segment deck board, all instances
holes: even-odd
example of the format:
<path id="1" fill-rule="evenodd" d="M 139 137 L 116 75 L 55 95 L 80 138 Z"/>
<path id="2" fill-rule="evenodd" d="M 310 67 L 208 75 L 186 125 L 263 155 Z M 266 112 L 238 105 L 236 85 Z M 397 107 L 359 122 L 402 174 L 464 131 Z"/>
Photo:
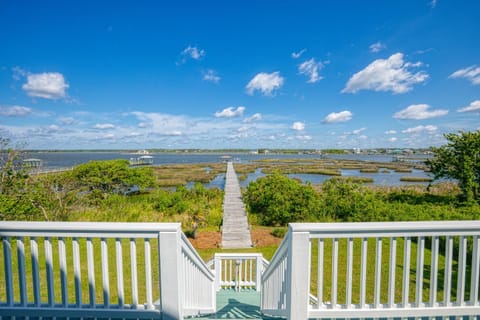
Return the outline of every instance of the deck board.
<path id="1" fill-rule="evenodd" d="M 228 161 L 225 185 L 225 191 L 223 207 L 222 241 L 222 248 L 248 248 L 252 247 L 252 243 L 245 205 L 242 199 L 240 185 L 232 163 Z"/>

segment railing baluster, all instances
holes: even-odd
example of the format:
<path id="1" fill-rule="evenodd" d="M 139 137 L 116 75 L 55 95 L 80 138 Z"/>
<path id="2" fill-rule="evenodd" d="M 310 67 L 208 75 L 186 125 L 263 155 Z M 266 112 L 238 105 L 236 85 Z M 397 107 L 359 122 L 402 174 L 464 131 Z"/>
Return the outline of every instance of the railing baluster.
<path id="1" fill-rule="evenodd" d="M 124 292 L 123 265 L 122 244 L 120 237 L 115 239 L 116 257 L 116 266 L 117 280 L 118 302 L 119 307 L 123 307 L 124 303 L 125 303 Z"/>
<path id="2" fill-rule="evenodd" d="M 423 277 L 424 259 L 425 237 L 421 236 L 422 237 L 418 237 L 417 252 L 416 278 L 416 306 L 419 308 L 422 302 L 423 286 Z"/>
<path id="3" fill-rule="evenodd" d="M 365 307 L 366 288 L 366 284 L 367 262 L 367 258 L 368 242 L 368 238 L 363 238 L 362 240 L 361 255 L 361 261 L 360 282 L 360 307 L 363 308 Z"/>
<path id="4" fill-rule="evenodd" d="M 388 286 L 389 290 L 388 295 L 388 305 L 391 309 L 394 306 L 395 302 L 395 293 L 396 259 L 396 253 L 397 241 L 396 237 L 392 237 L 391 239 L 390 237 L 390 252 L 389 273 L 389 281 Z"/>
<path id="5" fill-rule="evenodd" d="M 145 273 L 146 281 L 145 279 L 146 291 L 147 308 L 149 309 L 153 309 L 152 286 L 152 280 L 151 259 L 151 250 L 150 241 L 147 237 L 146 239 L 144 239 L 145 261 Z"/>
<path id="6" fill-rule="evenodd" d="M 323 303 L 323 278 L 324 280 L 323 271 L 324 273 L 323 268 L 324 246 L 324 240 L 322 239 L 318 239 L 318 255 L 317 264 L 318 262 L 317 269 L 318 276 L 317 285 L 317 291 L 318 305 L 318 309 Z"/>
<path id="7" fill-rule="evenodd" d="M 17 259 L 18 275 L 20 294 L 20 302 L 22 306 L 27 306 L 26 278 L 25 255 L 25 251 L 24 238 L 22 237 L 18 237 L 16 241 L 17 245 Z"/>
<path id="8" fill-rule="evenodd" d="M 439 241 L 438 237 L 434 236 L 433 236 L 431 241 L 432 241 L 430 272 L 430 306 L 433 307 L 435 306 L 437 301 L 438 273 L 438 257 L 439 245 Z"/>
<path id="9" fill-rule="evenodd" d="M 93 244 L 92 240 L 89 236 L 87 239 L 87 247 L 86 245 L 87 253 L 87 267 L 89 286 L 89 304 L 91 308 L 95 308 L 96 307 L 95 280 L 94 259 L 94 255 Z"/>
<path id="10" fill-rule="evenodd" d="M 110 303 L 110 296 L 109 275 L 108 254 L 108 250 L 107 241 L 105 238 L 101 238 L 101 250 L 102 272 L 102 279 L 104 307 L 108 307 Z"/>
<path id="11" fill-rule="evenodd" d="M 353 238 L 348 238 L 347 247 L 347 266 L 346 287 L 346 308 L 350 308 L 352 301 L 352 296 L 353 264 Z"/>
<path id="12" fill-rule="evenodd" d="M 465 289 L 465 275 L 466 271 L 467 239 L 465 236 L 461 236 L 459 240 L 460 240 L 459 246 L 458 269 L 457 292 L 457 301 L 456 301 L 458 305 L 464 305 Z"/>
<path id="13" fill-rule="evenodd" d="M 13 289 L 13 276 L 12 272 L 11 249 L 11 241 L 10 237 L 4 237 L 3 240 L 4 261 L 5 281 L 6 287 L 6 291 L 7 305 L 12 306 L 13 306 L 14 302 Z"/>
<path id="14" fill-rule="evenodd" d="M 451 297 L 452 275 L 452 266 L 453 244 L 453 239 L 451 236 L 447 236 L 445 242 L 445 262 L 444 285 L 444 305 L 446 306 L 450 306 L 451 302 Z"/>
<path id="15" fill-rule="evenodd" d="M 403 309 L 407 307 L 409 303 L 409 295 L 410 273 L 411 251 L 411 237 L 405 237 L 404 240 L 404 251 L 403 270 L 402 299 L 402 303 Z"/>
<path id="16" fill-rule="evenodd" d="M 479 303 L 478 299 L 479 295 L 478 293 L 479 289 L 480 275 L 480 251 L 479 253 L 480 247 L 480 236 L 474 236 L 473 239 L 472 267 L 471 276 L 470 299 L 470 305 L 474 306 L 478 306 Z"/>
<path id="17" fill-rule="evenodd" d="M 65 245 L 65 241 L 63 237 L 58 238 L 59 258 L 60 269 L 61 289 L 61 294 L 62 306 L 67 308 L 68 304 L 68 281 L 67 277 L 68 275 L 67 270 L 66 249 Z"/>
<path id="18" fill-rule="evenodd" d="M 48 293 L 48 305 L 51 307 L 55 306 L 54 305 L 54 290 L 53 267 L 53 260 L 52 243 L 50 237 L 46 237 L 44 241 L 46 266 L 47 291 Z"/>
<path id="19" fill-rule="evenodd" d="M 30 240 L 31 253 L 32 275 L 33 288 L 34 304 L 37 307 L 41 305 L 40 294 L 39 261 L 38 244 L 37 240 L 35 237 L 31 237 Z"/>
<path id="20" fill-rule="evenodd" d="M 337 302 L 337 298 L 338 276 L 338 238 L 334 238 L 332 242 L 332 279 L 331 298 L 332 308 L 336 308 Z"/>
<path id="21" fill-rule="evenodd" d="M 376 309 L 380 306 L 381 281 L 381 277 L 382 255 L 382 238 L 378 237 L 377 239 L 376 237 L 376 249 L 375 278 L 374 299 L 374 303 Z"/>
<path id="22" fill-rule="evenodd" d="M 80 247 L 79 242 L 77 237 L 72 238 L 73 254 L 73 263 L 74 273 L 75 295 L 75 301 L 76 307 L 81 307 L 82 303 L 82 295 L 81 276 L 80 253 Z"/>
<path id="23" fill-rule="evenodd" d="M 136 248 L 136 243 L 135 238 L 131 238 L 130 241 L 130 250 L 131 270 L 132 300 L 132 304 L 134 308 L 136 308 L 138 304 L 138 286 L 137 269 Z"/>

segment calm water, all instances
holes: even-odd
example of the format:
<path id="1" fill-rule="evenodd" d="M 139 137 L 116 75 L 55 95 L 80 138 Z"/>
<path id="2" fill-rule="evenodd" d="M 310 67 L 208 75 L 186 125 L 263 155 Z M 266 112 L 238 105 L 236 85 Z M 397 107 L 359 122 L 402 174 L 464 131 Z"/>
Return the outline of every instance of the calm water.
<path id="1" fill-rule="evenodd" d="M 262 159 L 318 159 L 320 155 L 292 154 L 266 154 L 268 155 L 227 153 L 217 154 L 212 153 L 204 154 L 166 153 L 150 154 L 154 159 L 154 165 L 168 164 L 189 163 L 213 163 L 223 161 L 222 156 L 229 155 L 234 162 L 246 163 Z M 111 152 L 32 152 L 26 156 L 43 160 L 43 168 L 48 169 L 53 169 L 70 167 L 93 160 L 129 159 L 137 157 L 140 155 L 127 153 Z M 362 173 L 357 170 L 341 170 L 342 176 L 355 176 L 370 177 L 374 179 L 374 184 L 388 186 L 394 185 L 413 184 L 410 182 L 401 182 L 400 178 L 404 176 L 424 177 L 428 174 L 420 170 L 414 170 L 410 173 L 398 173 L 391 170 L 384 172 L 381 168 L 378 173 Z M 329 155 L 328 157 L 334 159 L 345 159 L 366 161 L 389 162 L 393 159 L 391 155 L 358 155 L 351 154 L 347 155 Z M 293 178 L 297 178 L 305 182 L 309 181 L 314 184 L 318 184 L 330 178 L 329 176 L 314 174 L 290 174 L 289 176 Z M 255 172 L 247 175 L 247 179 L 240 182 L 242 187 L 246 187 L 252 181 L 253 181 L 264 175 L 259 168 Z M 223 190 L 225 176 L 224 174 L 220 174 L 205 186 L 213 188 L 214 186 Z"/>

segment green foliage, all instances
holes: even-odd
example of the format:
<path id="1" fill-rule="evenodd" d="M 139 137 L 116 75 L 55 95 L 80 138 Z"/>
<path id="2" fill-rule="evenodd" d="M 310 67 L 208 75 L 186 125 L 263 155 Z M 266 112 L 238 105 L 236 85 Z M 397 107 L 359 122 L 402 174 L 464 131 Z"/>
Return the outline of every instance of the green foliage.
<path id="1" fill-rule="evenodd" d="M 321 206 L 320 210 L 324 216 L 328 217 L 334 220 L 348 221 L 355 215 L 365 215 L 375 210 L 375 206 L 376 202 L 375 195 L 371 190 L 349 179 L 329 179 L 322 184 L 320 196 L 321 202 Z"/>
<path id="2" fill-rule="evenodd" d="M 272 230 L 271 233 L 274 237 L 280 238 L 284 238 L 285 234 L 286 234 L 287 230 L 286 228 L 276 228 Z"/>
<path id="3" fill-rule="evenodd" d="M 302 185 L 299 181 L 289 178 L 278 173 L 274 173 L 270 175 L 259 179 L 254 182 L 250 183 L 244 196 L 244 199 L 251 213 L 257 214 L 262 225 L 271 226 L 283 226 L 290 222 L 307 221 L 316 214 L 319 204 L 319 199 L 317 194 L 311 185 Z"/>
<path id="4" fill-rule="evenodd" d="M 428 160 L 427 163 L 432 173 L 434 173 L 436 179 L 444 177 L 457 179 L 459 187 L 462 191 L 463 200 L 467 202 L 471 202 L 480 198 L 480 130 L 473 132 L 460 132 L 457 134 L 451 133 L 445 134 L 445 138 L 450 142 L 438 148 L 433 147 L 432 150 L 435 154 L 434 159 Z"/>
<path id="5" fill-rule="evenodd" d="M 151 187 L 155 184 L 154 180 L 153 171 L 149 167 L 137 168 L 131 168 L 127 160 L 119 159 L 121 160 L 97 161 L 92 161 L 75 167 L 71 173 L 72 177 L 78 182 L 80 188 L 90 191 L 97 190 L 103 193 L 121 193 L 126 191 L 128 187 L 135 185 L 141 188 Z"/>

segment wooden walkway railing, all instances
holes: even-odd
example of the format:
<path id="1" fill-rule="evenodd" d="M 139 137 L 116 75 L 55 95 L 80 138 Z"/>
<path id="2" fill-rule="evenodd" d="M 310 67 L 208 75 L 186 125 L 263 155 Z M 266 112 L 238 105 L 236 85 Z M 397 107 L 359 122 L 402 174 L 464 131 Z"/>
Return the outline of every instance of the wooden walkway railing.
<path id="1" fill-rule="evenodd" d="M 267 314 L 287 317 L 287 319 L 330 318 L 367 318 L 451 316 L 480 316 L 479 292 L 480 270 L 480 221 L 452 221 L 430 222 L 347 223 L 317 223 L 309 224 L 295 223 L 290 225 L 288 234 L 277 251 L 262 277 L 262 311 Z M 312 304 L 308 293 L 317 295 L 317 302 Z"/>
<path id="2" fill-rule="evenodd" d="M 0 316 L 61 317 L 140 318 L 180 319 L 185 316 L 215 312 L 215 300 L 214 276 L 183 234 L 178 223 L 101 223 L 13 222 L 1 221 L 0 234 L 2 250 L 0 269 L 0 288 L 5 289 L 0 291 Z"/>

